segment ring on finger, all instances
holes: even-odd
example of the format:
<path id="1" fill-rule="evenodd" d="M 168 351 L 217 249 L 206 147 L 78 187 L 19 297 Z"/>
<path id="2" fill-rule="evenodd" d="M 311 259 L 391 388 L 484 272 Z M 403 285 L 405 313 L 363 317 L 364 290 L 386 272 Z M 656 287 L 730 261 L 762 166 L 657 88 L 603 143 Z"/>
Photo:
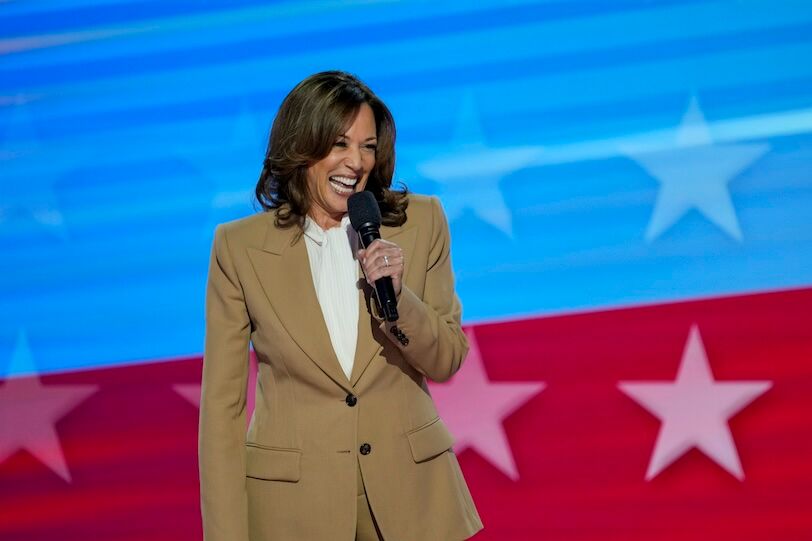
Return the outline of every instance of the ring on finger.
<path id="1" fill-rule="evenodd" d="M 390 265 L 389 260 L 387 255 L 385 255 L 383 256 L 384 264 L 387 267 L 391 266 Z"/>

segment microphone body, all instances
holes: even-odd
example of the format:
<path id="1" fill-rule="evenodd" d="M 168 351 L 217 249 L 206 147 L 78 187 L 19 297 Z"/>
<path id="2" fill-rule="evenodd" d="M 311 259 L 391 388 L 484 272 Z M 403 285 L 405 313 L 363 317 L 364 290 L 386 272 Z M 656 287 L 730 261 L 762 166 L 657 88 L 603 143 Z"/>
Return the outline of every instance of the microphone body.
<path id="1" fill-rule="evenodd" d="M 397 321 L 399 317 L 397 310 L 397 301 L 391 277 L 385 276 L 375 281 L 375 286 L 376 294 L 381 312 L 386 320 L 390 322 Z M 369 224 L 364 224 L 358 230 L 359 238 L 363 247 L 366 248 L 375 240 L 381 238 L 379 227 Z"/>
<path id="2" fill-rule="evenodd" d="M 378 204 L 371 192 L 364 191 L 351 195 L 348 201 L 348 211 L 352 225 L 358 234 L 362 246 L 365 250 L 375 240 L 381 238 L 380 234 L 381 216 Z M 385 276 L 375 281 L 375 290 L 379 308 L 386 321 L 391 322 L 397 321 L 399 317 L 397 310 L 397 300 L 391 277 Z"/>

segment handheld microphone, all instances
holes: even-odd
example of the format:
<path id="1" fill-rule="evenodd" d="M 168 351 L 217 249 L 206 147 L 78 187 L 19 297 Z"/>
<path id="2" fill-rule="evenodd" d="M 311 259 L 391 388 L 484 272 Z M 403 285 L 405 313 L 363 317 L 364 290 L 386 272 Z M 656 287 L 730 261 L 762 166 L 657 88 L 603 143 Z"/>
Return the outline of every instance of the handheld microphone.
<path id="1" fill-rule="evenodd" d="M 348 212 L 351 224 L 359 236 L 361 244 L 365 250 L 375 240 L 380 238 L 381 215 L 379 206 L 373 194 L 368 191 L 361 191 L 350 196 L 348 200 Z M 375 289 L 379 308 L 386 321 L 393 322 L 398 320 L 397 301 L 391 277 L 385 276 L 375 281 Z"/>

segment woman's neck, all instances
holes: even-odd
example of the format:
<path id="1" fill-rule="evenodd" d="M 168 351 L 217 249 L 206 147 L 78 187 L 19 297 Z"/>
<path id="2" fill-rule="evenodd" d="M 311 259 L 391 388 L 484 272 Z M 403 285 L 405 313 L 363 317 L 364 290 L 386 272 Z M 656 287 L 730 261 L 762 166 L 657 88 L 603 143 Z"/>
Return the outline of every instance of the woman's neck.
<path id="1" fill-rule="evenodd" d="M 345 214 L 332 215 L 318 208 L 312 208 L 308 214 L 309 218 L 319 226 L 323 230 L 327 230 L 340 225 Z"/>

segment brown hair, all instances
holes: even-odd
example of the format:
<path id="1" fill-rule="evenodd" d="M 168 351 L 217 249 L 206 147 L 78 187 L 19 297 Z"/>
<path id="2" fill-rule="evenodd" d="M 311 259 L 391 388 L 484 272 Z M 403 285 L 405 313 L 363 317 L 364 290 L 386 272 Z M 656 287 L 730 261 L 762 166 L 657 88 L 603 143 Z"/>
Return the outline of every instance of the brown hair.
<path id="1" fill-rule="evenodd" d="M 375 164 L 369 175 L 365 190 L 373 193 L 379 204 L 384 225 L 399 226 L 406 222 L 407 191 L 404 185 L 402 191 L 390 190 L 395 164 L 395 141 L 396 133 L 394 120 L 388 108 L 363 82 L 351 74 L 339 71 L 326 71 L 311 75 L 296 85 L 283 101 L 273 122 L 263 167 L 255 192 L 257 202 L 267 211 L 276 210 L 275 224 L 280 227 L 302 226 L 311 204 L 306 175 L 307 168 L 328 155 L 338 135 L 342 133 L 353 120 L 363 103 L 368 104 L 374 113 L 377 133 L 377 146 Z"/>

